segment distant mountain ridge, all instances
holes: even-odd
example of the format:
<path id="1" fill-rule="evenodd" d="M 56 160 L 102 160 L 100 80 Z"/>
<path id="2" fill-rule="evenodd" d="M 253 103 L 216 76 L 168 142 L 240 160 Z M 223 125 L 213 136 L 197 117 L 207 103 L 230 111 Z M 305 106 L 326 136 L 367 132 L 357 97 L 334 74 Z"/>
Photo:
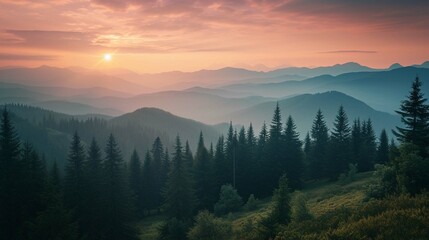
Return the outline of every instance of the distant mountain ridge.
<path id="1" fill-rule="evenodd" d="M 310 131 L 316 112 L 321 109 L 325 117 L 327 125 L 331 128 L 339 107 L 342 105 L 345 109 L 348 115 L 350 123 L 356 118 L 363 120 L 371 119 L 377 134 L 384 128 L 389 131 L 400 124 L 398 116 L 375 110 L 363 102 L 359 100 L 340 92 L 335 91 L 313 94 L 303 94 L 278 101 L 281 111 L 284 123 L 290 114 L 295 121 L 297 128 L 301 135 L 301 138 L 304 138 L 306 132 Z M 236 123 L 247 125 L 251 122 L 255 127 L 260 127 L 263 122 L 269 124 L 271 120 L 275 106 L 277 102 L 265 102 L 237 112 L 230 116 L 230 120 Z"/>

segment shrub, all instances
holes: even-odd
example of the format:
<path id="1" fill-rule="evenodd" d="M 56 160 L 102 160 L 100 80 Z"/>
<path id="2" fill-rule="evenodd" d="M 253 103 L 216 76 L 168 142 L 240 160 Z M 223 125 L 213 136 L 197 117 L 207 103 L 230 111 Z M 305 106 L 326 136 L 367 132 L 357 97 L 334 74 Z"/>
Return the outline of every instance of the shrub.
<path id="1" fill-rule="evenodd" d="M 258 205 L 259 202 L 258 201 L 254 196 L 254 194 L 251 194 L 248 199 L 247 202 L 244 207 L 247 211 L 251 211 L 256 209 Z"/>
<path id="2" fill-rule="evenodd" d="M 217 218 L 212 214 L 207 211 L 201 211 L 197 216 L 195 225 L 191 229 L 188 234 L 189 240 L 214 240 L 223 239 L 227 240 L 232 238 L 232 229 L 231 224 L 219 218 Z"/>
<path id="3" fill-rule="evenodd" d="M 242 198 L 238 195 L 237 190 L 233 188 L 230 184 L 226 185 L 223 185 L 221 188 L 219 201 L 215 204 L 214 209 L 215 214 L 218 215 L 222 215 L 226 214 L 230 212 L 237 211 L 242 205 Z"/>
<path id="4" fill-rule="evenodd" d="M 293 202 L 292 213 L 292 219 L 297 222 L 299 222 L 307 220 L 312 219 L 312 216 L 307 206 L 307 200 L 304 194 L 300 193 L 298 193 L 295 198 Z"/>
<path id="5" fill-rule="evenodd" d="M 186 233 L 188 230 L 188 224 L 175 218 L 172 218 L 163 224 L 158 230 L 158 239 L 161 240 L 187 240 Z"/>

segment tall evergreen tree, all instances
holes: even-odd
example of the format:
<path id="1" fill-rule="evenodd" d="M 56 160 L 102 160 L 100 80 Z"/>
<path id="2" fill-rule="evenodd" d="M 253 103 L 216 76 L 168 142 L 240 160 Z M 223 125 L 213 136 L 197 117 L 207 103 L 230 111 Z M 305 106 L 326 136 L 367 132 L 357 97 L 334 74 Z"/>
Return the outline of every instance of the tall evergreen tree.
<path id="1" fill-rule="evenodd" d="M 170 168 L 171 166 L 169 153 L 167 148 L 165 148 L 165 152 L 164 152 L 162 164 L 161 179 L 161 188 L 160 188 L 162 200 L 161 203 L 164 201 L 163 195 L 162 194 L 163 190 L 165 187 L 168 175 L 169 171 L 170 173 Z"/>
<path id="2" fill-rule="evenodd" d="M 268 143 L 267 148 L 268 157 L 266 163 L 268 165 L 266 173 L 268 177 L 267 181 L 269 185 L 270 190 L 274 188 L 277 181 L 280 177 L 284 170 L 284 166 L 282 166 L 283 147 L 282 140 L 282 120 L 279 105 L 277 102 L 274 112 L 270 126 Z"/>
<path id="3" fill-rule="evenodd" d="M 84 164 L 86 157 L 84 147 L 78 134 L 75 131 L 72 141 L 70 145 L 66 168 L 66 172 L 64 184 L 64 199 L 66 207 L 73 210 L 74 218 L 78 223 L 79 230 L 81 235 L 84 234 L 82 231 L 84 227 L 84 222 L 82 217 L 85 213 L 85 190 L 86 185 L 84 169 Z"/>
<path id="4" fill-rule="evenodd" d="M 383 129 L 380 135 L 378 148 L 377 149 L 377 156 L 376 163 L 381 164 L 385 164 L 389 162 L 389 146 L 387 133 L 385 129 Z"/>
<path id="5" fill-rule="evenodd" d="M 162 166 L 163 156 L 164 152 L 163 145 L 159 137 L 157 137 L 154 142 L 152 146 L 152 150 L 151 151 L 153 159 L 153 176 L 154 178 L 152 179 L 155 191 L 153 194 L 154 194 L 153 198 L 154 198 L 155 205 L 158 209 L 161 207 L 162 199 L 162 192 L 161 190 L 164 184 L 162 178 Z"/>
<path id="6" fill-rule="evenodd" d="M 185 157 L 183 152 L 183 148 L 179 136 L 177 136 L 176 141 L 174 154 L 172 162 L 172 168 L 169 174 L 167 181 L 166 189 L 164 193 L 165 197 L 164 208 L 167 214 L 170 218 L 174 218 L 180 221 L 187 221 L 192 217 L 195 204 L 195 199 L 190 177 L 189 170 L 186 166 Z"/>
<path id="7" fill-rule="evenodd" d="M 228 182 L 230 178 L 230 174 L 224 169 L 229 169 L 229 165 L 225 157 L 224 137 L 220 136 L 217 142 L 216 147 L 214 161 L 214 183 L 215 185 L 214 190 L 215 192 L 219 192 L 221 187 L 222 186 L 228 183 Z"/>
<path id="8" fill-rule="evenodd" d="M 20 181 L 23 184 L 19 188 L 18 193 L 21 198 L 21 212 L 16 214 L 21 214 L 22 221 L 27 221 L 34 218 L 38 212 L 42 211 L 43 201 L 42 196 L 44 191 L 45 185 L 45 175 L 46 175 L 44 163 L 28 141 L 23 144 L 23 148 L 21 152 L 21 168 L 22 176 L 16 181 Z M 28 228 L 23 231 L 27 232 Z"/>
<path id="9" fill-rule="evenodd" d="M 136 150 L 136 149 L 133 150 L 129 164 L 129 180 L 130 188 L 134 197 L 136 207 L 139 215 L 143 215 L 144 213 L 144 199 L 145 197 L 143 193 L 143 185 L 142 168 L 140 158 Z"/>
<path id="10" fill-rule="evenodd" d="M 358 163 L 358 170 L 362 172 L 372 170 L 375 162 L 376 154 L 376 139 L 371 120 L 369 118 L 362 126 L 363 130 L 362 131 L 362 139 L 363 143 L 361 156 Z"/>
<path id="11" fill-rule="evenodd" d="M 259 176 L 257 177 L 261 180 L 258 180 L 255 186 L 255 194 L 261 197 L 269 196 L 271 194 L 270 189 L 270 184 L 268 181 L 269 177 L 268 150 L 268 141 L 269 137 L 267 127 L 265 121 L 259 134 L 257 147 L 256 162 L 256 167 L 257 171 L 255 172 L 255 176 Z"/>
<path id="12" fill-rule="evenodd" d="M 420 148 L 421 153 L 424 157 L 428 155 L 427 150 L 428 145 L 429 147 L 429 105 L 425 103 L 427 100 L 421 90 L 422 83 L 417 76 L 412 85 L 412 88 L 406 100 L 402 101 L 400 108 L 400 110 L 396 111 L 401 117 L 401 121 L 406 126 L 402 127 L 396 127 L 396 131 L 393 132 L 400 142 L 405 142 L 412 143 L 416 145 Z"/>
<path id="13" fill-rule="evenodd" d="M 296 126 L 291 116 L 289 116 L 287 120 L 286 125 L 284 136 L 284 154 L 283 158 L 284 160 L 284 169 L 289 179 L 291 189 L 300 189 L 302 186 L 302 181 L 301 176 L 304 169 L 303 162 L 303 158 L 302 143 L 299 139 L 299 135 L 296 130 Z"/>
<path id="14" fill-rule="evenodd" d="M 363 135 L 363 131 L 365 131 L 365 121 L 362 127 L 362 125 L 360 119 L 356 119 L 355 121 L 354 119 L 353 126 L 351 132 L 351 151 L 352 155 L 351 160 L 353 164 L 356 164 L 361 161 L 363 148 L 364 143 Z"/>
<path id="15" fill-rule="evenodd" d="M 328 129 L 321 110 L 319 109 L 313 122 L 311 130 L 311 137 L 313 141 L 312 147 L 309 156 L 309 169 L 310 177 L 314 179 L 323 178 L 321 177 L 326 177 L 327 165 L 328 144 L 329 140 Z"/>
<path id="16" fill-rule="evenodd" d="M 346 171 L 350 162 L 350 129 L 347 116 L 342 105 L 339 109 L 334 124 L 334 128 L 331 135 L 330 163 L 327 168 L 329 175 L 330 179 L 337 179 L 340 174 Z"/>
<path id="17" fill-rule="evenodd" d="M 196 197 L 198 198 L 198 209 L 211 209 L 215 201 L 215 194 L 213 191 L 212 173 L 211 172 L 212 168 L 208 152 L 205 146 L 202 132 L 200 132 L 199 140 L 195 158 L 194 174 L 195 190 Z"/>
<path id="18" fill-rule="evenodd" d="M 20 187 L 21 168 L 20 163 L 20 140 L 10 119 L 9 112 L 4 108 L 2 115 L 0 129 L 0 236 L 6 239 L 16 239 L 18 235 L 19 230 L 22 226 L 22 220 L 20 214 L 18 214 L 21 210 L 19 191 Z"/>
<path id="19" fill-rule="evenodd" d="M 148 150 L 145 155 L 144 164 L 143 163 L 142 184 L 142 196 L 145 196 L 142 198 L 143 202 L 142 203 L 144 208 L 148 214 L 149 214 L 152 209 L 156 208 L 157 204 L 157 202 L 155 202 L 155 195 L 158 190 L 155 187 L 153 180 L 155 178 L 154 174 L 155 174 L 153 165 L 153 161 L 152 156 Z"/>
<path id="20" fill-rule="evenodd" d="M 244 127 L 242 127 L 239 132 L 238 135 L 236 147 L 236 162 L 235 166 L 236 172 L 236 188 L 239 194 L 247 198 L 252 192 L 251 186 L 249 184 L 248 177 L 250 174 L 251 163 L 250 161 L 250 153 L 248 148 L 246 132 Z"/>
<path id="21" fill-rule="evenodd" d="M 234 168 L 236 153 L 236 136 L 234 133 L 232 122 L 230 122 L 230 125 L 227 134 L 225 144 L 225 151 L 224 149 L 225 155 L 225 163 L 223 171 L 225 171 L 226 175 L 226 183 L 234 184 L 234 177 L 235 171 L 234 173 Z"/>
<path id="22" fill-rule="evenodd" d="M 188 140 L 187 140 L 185 145 L 184 158 L 186 164 L 186 168 L 187 166 L 188 170 L 190 170 L 192 169 L 194 162 L 193 154 L 190 148 L 190 146 Z M 192 174 L 192 172 L 189 173 Z"/>
<path id="23" fill-rule="evenodd" d="M 49 174 L 43 197 L 44 210 L 40 212 L 37 216 L 29 225 L 29 239 L 35 239 L 33 240 L 44 239 L 79 240 L 77 225 L 73 220 L 71 211 L 65 208 L 63 204 L 63 199 L 62 186 L 57 165 L 55 161 Z M 90 238 L 93 239 L 101 239 L 99 238 Z"/>
<path id="24" fill-rule="evenodd" d="M 102 221 L 104 213 L 103 200 L 103 179 L 104 181 L 103 172 L 103 164 L 101 152 L 100 148 L 98 144 L 94 138 L 93 138 L 89 147 L 87 155 L 87 159 L 84 166 L 85 182 L 85 193 L 84 198 L 85 204 L 83 224 L 83 229 L 88 238 L 93 239 L 101 239 L 102 237 Z"/>
<path id="25" fill-rule="evenodd" d="M 131 194 L 127 182 L 125 164 L 123 160 L 122 155 L 114 136 L 111 133 L 106 143 L 104 167 L 105 179 L 105 200 L 104 219 L 105 223 L 104 227 L 104 238 L 113 240 L 116 239 L 137 239 L 136 235 L 136 231 L 130 223 L 134 219 L 133 212 L 133 206 L 131 201 Z"/>

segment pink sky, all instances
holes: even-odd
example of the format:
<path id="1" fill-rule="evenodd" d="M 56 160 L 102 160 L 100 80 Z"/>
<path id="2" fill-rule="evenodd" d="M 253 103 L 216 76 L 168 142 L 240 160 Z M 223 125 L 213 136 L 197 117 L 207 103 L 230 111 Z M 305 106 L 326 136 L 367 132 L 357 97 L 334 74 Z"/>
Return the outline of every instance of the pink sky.
<path id="1" fill-rule="evenodd" d="M 270 67 L 283 66 L 323 66 L 352 61 L 373 67 L 383 68 L 397 62 L 407 66 L 429 60 L 429 1 L 371 0 L 177 0 L 46 0 L 35 1 L 19 0 L 10 1 L 0 0 L 0 66 L 34 66 L 47 65 L 63 67 L 76 66 L 91 68 L 126 68 L 139 72 L 160 72 L 176 70 L 189 71 L 218 68 L 229 66 L 252 66 L 263 64 Z M 102 61 L 103 53 L 113 53 L 112 62 Z"/>

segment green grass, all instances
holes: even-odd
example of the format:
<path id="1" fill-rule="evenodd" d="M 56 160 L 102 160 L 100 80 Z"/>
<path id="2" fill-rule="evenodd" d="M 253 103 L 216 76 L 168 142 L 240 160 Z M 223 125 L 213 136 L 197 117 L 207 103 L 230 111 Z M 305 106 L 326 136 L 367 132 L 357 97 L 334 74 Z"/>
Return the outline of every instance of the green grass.
<path id="1" fill-rule="evenodd" d="M 375 181 L 375 179 L 372 172 L 370 172 L 357 174 L 352 181 L 344 183 L 338 182 L 320 181 L 306 184 L 301 192 L 304 193 L 308 200 L 308 206 L 312 214 L 317 217 L 329 211 L 342 207 L 352 207 L 361 205 L 364 202 L 366 185 L 367 186 Z M 270 206 L 271 198 L 266 198 L 259 201 L 258 209 L 251 211 L 247 211 L 243 209 L 237 212 L 231 213 L 223 217 L 224 218 L 232 222 L 233 230 L 239 230 L 248 220 L 255 221 L 268 214 Z M 150 240 L 155 239 L 157 235 L 157 231 L 159 227 L 166 218 L 163 216 L 148 216 L 138 223 L 138 227 L 141 231 L 141 239 Z M 292 193 L 292 198 L 293 198 L 296 193 Z"/>

